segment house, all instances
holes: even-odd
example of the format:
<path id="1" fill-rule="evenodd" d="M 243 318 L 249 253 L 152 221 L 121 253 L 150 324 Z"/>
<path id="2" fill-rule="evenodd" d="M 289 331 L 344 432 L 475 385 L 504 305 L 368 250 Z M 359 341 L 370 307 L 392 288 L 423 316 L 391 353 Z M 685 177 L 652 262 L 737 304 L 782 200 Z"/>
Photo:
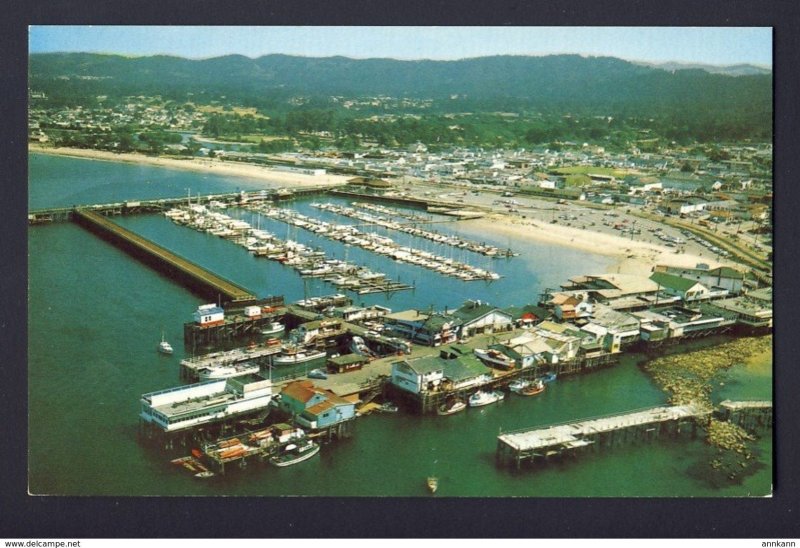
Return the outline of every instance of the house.
<path id="1" fill-rule="evenodd" d="M 481 385 L 491 380 L 491 371 L 477 358 L 473 355 L 471 350 L 460 345 L 453 345 L 441 350 L 439 355 L 397 361 L 392 364 L 391 383 L 398 388 L 416 394 L 435 392 L 442 390 L 454 390 L 465 389 Z"/>
<path id="2" fill-rule="evenodd" d="M 708 297 L 710 292 L 709 288 L 697 281 L 670 274 L 663 272 L 654 272 L 649 278 L 660 286 L 667 294 L 671 295 L 678 296 L 685 302 L 703 299 Z"/>
<path id="3" fill-rule="evenodd" d="M 369 357 L 364 355 L 354 353 L 335 357 L 328 359 L 327 367 L 328 371 L 339 373 L 344 373 L 350 371 L 362 369 L 365 364 L 369 362 Z"/>
<path id="4" fill-rule="evenodd" d="M 550 321 L 545 321 L 532 328 L 531 333 L 540 336 L 550 348 L 550 351 L 544 354 L 550 358 L 550 364 L 573 359 L 578 355 L 581 345 L 583 333 L 574 326 L 570 324 L 561 324 Z"/>
<path id="5" fill-rule="evenodd" d="M 552 346 L 548 345 L 545 338 L 539 334 L 533 333 L 523 333 L 522 335 L 513 338 L 495 347 L 504 346 L 503 352 L 507 355 L 515 360 L 518 368 L 524 368 L 531 367 L 536 365 L 554 363 L 555 354 Z"/>
<path id="6" fill-rule="evenodd" d="M 384 324 L 387 330 L 407 339 L 431 346 L 438 346 L 454 342 L 458 336 L 460 324 L 457 318 L 435 313 L 424 313 L 417 310 L 409 310 L 386 315 L 384 319 Z"/>
<path id="7" fill-rule="evenodd" d="M 355 418 L 355 403 L 344 399 L 338 396 L 330 390 L 315 387 L 312 381 L 302 380 L 293 382 L 285 386 L 280 394 L 280 402 L 279 406 L 282 410 L 295 416 L 297 421 L 301 425 L 314 430 L 322 429 L 350 419 Z"/>
<path id="8" fill-rule="evenodd" d="M 498 308 L 482 302 L 469 300 L 463 306 L 451 313 L 451 316 L 457 319 L 460 326 L 460 332 L 462 337 L 468 337 L 480 333 L 488 333 L 509 330 L 513 328 L 513 321 L 511 316 L 507 313 Z"/>
<path id="9" fill-rule="evenodd" d="M 513 306 L 502 309 L 504 312 L 510 315 L 515 325 L 519 327 L 529 327 L 551 317 L 553 312 L 545 308 L 532 305 L 527 305 L 520 307 Z"/>
<path id="10" fill-rule="evenodd" d="M 632 315 L 615 310 L 605 305 L 596 305 L 595 309 L 589 322 L 581 327 L 582 331 L 592 334 L 606 352 L 619 353 L 624 347 L 637 342 L 640 338 L 640 322 L 638 318 Z"/>
<path id="11" fill-rule="evenodd" d="M 594 305 L 588 301 L 588 296 L 586 293 L 573 295 L 560 293 L 554 295 L 551 303 L 553 304 L 555 316 L 562 321 L 569 321 L 590 316 Z"/>
<path id="12" fill-rule="evenodd" d="M 698 265 L 694 268 L 689 268 L 675 267 L 664 265 L 657 265 L 654 269 L 655 272 L 665 272 L 682 278 L 695 280 L 710 288 L 722 288 L 727 290 L 732 294 L 737 294 L 741 292 L 744 284 L 745 274 L 733 268 L 726 266 L 710 269 L 704 264 L 705 268 Z"/>

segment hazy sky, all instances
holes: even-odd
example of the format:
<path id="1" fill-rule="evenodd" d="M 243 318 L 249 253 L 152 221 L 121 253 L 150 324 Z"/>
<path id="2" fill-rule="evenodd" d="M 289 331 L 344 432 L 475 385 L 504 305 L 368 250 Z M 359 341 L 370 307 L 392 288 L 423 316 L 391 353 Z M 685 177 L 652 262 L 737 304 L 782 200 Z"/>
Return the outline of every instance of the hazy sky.
<path id="1" fill-rule="evenodd" d="M 721 65 L 748 63 L 772 66 L 772 29 L 767 27 L 409 27 L 231 27 L 109 26 L 32 26 L 29 30 L 29 51 L 33 53 L 58 51 L 115 53 L 133 56 L 167 54 L 198 59 L 234 53 L 254 57 L 274 53 L 319 57 L 338 55 L 357 58 L 374 57 L 404 59 L 453 59 L 503 54 L 538 55 L 573 53 L 655 62 L 672 61 L 705 63 Z"/>

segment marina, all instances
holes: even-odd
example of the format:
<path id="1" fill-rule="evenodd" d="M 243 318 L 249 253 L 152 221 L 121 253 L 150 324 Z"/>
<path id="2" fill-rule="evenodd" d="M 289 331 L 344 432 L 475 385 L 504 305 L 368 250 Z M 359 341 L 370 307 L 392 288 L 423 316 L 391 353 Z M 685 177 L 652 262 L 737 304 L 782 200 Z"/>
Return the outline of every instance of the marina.
<path id="1" fill-rule="evenodd" d="M 558 421 L 559 415 L 575 416 L 576 411 L 571 407 L 577 405 L 582 406 L 590 411 L 582 416 L 596 414 L 595 409 L 604 412 L 614 408 L 610 399 L 606 400 L 602 394 L 603 388 L 607 382 L 609 388 L 620 384 L 635 385 L 639 377 L 635 369 L 616 367 L 598 369 L 598 373 L 585 376 L 579 375 L 554 384 L 553 388 L 549 388 L 543 398 L 507 398 L 502 404 L 485 406 L 475 411 L 490 418 L 485 426 L 475 422 L 477 415 L 471 411 L 463 413 L 456 413 L 449 417 L 442 417 L 441 420 L 455 424 L 462 424 L 467 419 L 475 428 L 481 432 L 483 436 L 496 434 L 498 425 L 502 427 L 505 432 L 507 428 L 522 427 L 519 421 L 524 419 L 521 406 L 533 406 L 546 422 L 548 416 L 554 423 Z M 458 436 L 445 434 L 428 422 L 421 422 L 418 416 L 405 412 L 408 408 L 404 405 L 400 405 L 400 411 L 396 413 L 380 413 L 358 422 L 353 440 L 355 450 L 366 444 L 373 446 L 380 440 L 387 444 L 392 438 L 393 424 L 402 425 L 409 431 L 421 428 L 422 438 L 412 442 L 416 450 L 423 451 L 429 446 L 447 443 L 455 447 L 459 446 L 459 439 L 463 434 L 463 430 L 459 428 L 462 433 Z M 497 492 L 526 494 L 525 487 L 508 483 L 499 475 L 473 461 L 474 452 L 468 451 L 453 457 L 457 465 L 469 477 L 485 474 L 492 478 L 490 483 L 483 482 L 481 486 L 471 486 L 461 481 L 448 478 L 446 484 L 448 493 L 477 493 L 479 488 L 483 493 L 487 490 Z M 288 493 L 304 492 L 313 494 L 316 489 L 326 489 L 330 492 L 351 493 L 385 493 L 387 489 L 395 493 L 406 493 L 411 494 L 415 491 L 399 482 L 391 480 L 388 485 L 379 488 L 352 482 L 350 488 L 343 487 L 337 483 L 338 487 L 323 479 L 318 482 L 304 486 L 291 485 L 271 477 L 271 481 L 275 481 L 276 489 Z M 111 352 L 108 356 L 113 356 L 115 363 L 125 364 L 125 369 L 120 373 L 136 371 L 141 377 L 134 380 L 129 391 L 148 395 L 154 386 L 169 386 L 173 384 L 175 371 L 167 368 L 157 371 L 150 371 L 144 376 L 145 371 L 130 360 Z M 336 303 L 346 303 L 344 298 L 338 301 L 334 299 L 325 300 L 312 296 L 304 295 L 305 288 L 295 283 L 294 288 L 289 290 L 289 299 L 308 301 L 303 305 L 291 305 L 284 308 L 283 315 L 296 314 L 297 320 L 313 321 L 317 313 Z M 170 303 L 177 302 L 170 311 L 154 317 L 151 323 L 156 325 L 167 324 L 167 338 L 174 341 L 177 337 L 169 328 L 170 322 L 179 325 L 185 322 L 187 316 L 198 304 L 189 296 L 176 295 L 177 298 L 167 299 Z M 328 379 L 319 380 L 320 383 L 331 382 L 334 377 L 343 376 L 337 383 L 343 387 L 351 383 L 352 388 L 342 390 L 351 393 L 359 393 L 367 397 L 370 391 L 366 385 L 360 390 L 361 384 L 376 373 L 370 371 L 371 364 L 363 369 L 364 380 L 347 380 L 348 375 L 355 375 L 363 371 L 354 371 L 341 374 L 328 375 Z M 639 398 L 643 404 L 660 403 L 662 396 L 656 391 L 650 389 L 642 377 L 639 392 L 633 395 L 633 399 Z M 390 342 L 390 337 L 369 335 L 366 328 L 355 326 L 353 332 L 364 336 L 371 344 L 377 341 Z M 336 459 L 346 459 L 353 454 L 347 444 L 338 444 L 330 454 L 336 453 Z M 323 447 L 318 459 L 316 458 L 297 466 L 316 468 L 320 462 L 330 462 Z M 139 221 L 128 226 L 140 226 L 151 225 L 159 230 L 165 230 L 162 226 L 148 219 L 146 215 L 138 217 Z M 546 479 L 538 487 L 538 492 L 556 492 L 556 483 Z M 646 454 L 640 454 L 639 458 L 653 458 L 657 455 L 668 454 L 673 450 L 668 447 L 663 447 Z M 697 487 L 691 487 L 684 481 L 671 491 L 697 492 Z M 234 487 L 232 483 L 229 488 L 241 493 L 256 493 L 256 491 L 245 486 Z M 612 455 L 606 461 L 611 467 L 619 464 L 620 468 L 624 468 L 624 463 Z M 156 343 L 150 335 L 148 344 L 141 345 L 154 355 L 153 345 Z M 186 359 L 184 349 L 175 348 L 176 359 Z M 245 259 L 240 262 L 244 267 L 245 275 L 242 279 L 247 279 L 245 270 L 255 268 Z M 278 316 L 263 324 L 267 329 L 273 321 L 285 322 L 282 316 Z M 417 478 L 424 477 L 429 470 L 422 472 L 418 468 L 415 473 L 408 474 Z M 201 489 L 205 482 L 194 481 L 194 486 L 187 489 Z M 136 350 L 130 351 L 130 344 L 123 346 L 132 357 L 137 356 Z M 475 290 L 478 295 L 491 289 L 480 287 Z M 146 469 L 139 466 L 142 477 L 148 477 Z M 149 489 L 158 491 L 159 487 L 154 484 L 150 487 L 143 486 L 143 489 Z M 434 403 L 435 397 L 429 400 L 430 410 L 435 410 Z M 287 331 L 297 324 L 290 322 L 285 324 Z M 97 245 L 89 245 L 87 250 L 102 249 L 102 245 L 98 249 Z M 217 489 L 228 490 L 227 484 L 217 485 Z M 380 382 L 373 381 L 370 386 L 380 388 Z M 61 230 L 62 227 L 53 226 L 44 230 Z M 148 454 L 146 450 L 133 449 L 132 453 L 138 454 L 143 451 Z M 159 284 L 167 283 L 168 289 L 171 285 L 167 280 L 155 282 Z M 307 307 L 308 315 L 301 318 L 304 308 Z M 567 486 L 567 489 L 580 490 L 578 486 Z M 556 279 L 566 279 L 566 275 L 558 274 Z M 222 329 L 222 326 L 213 326 L 208 329 Z M 476 443 L 477 446 L 485 446 L 481 451 L 486 451 L 485 444 Z M 159 299 L 163 299 L 165 294 L 162 289 Z M 443 296 L 441 302 L 445 303 L 450 302 Z M 50 232 L 50 238 L 60 232 Z M 588 463 L 589 468 L 596 467 L 596 464 Z M 348 476 L 342 468 L 340 475 Z M 166 358 L 162 362 L 162 369 L 167 362 Z M 568 364 L 564 364 L 564 370 L 569 370 Z M 264 294 L 264 289 L 260 288 L 259 294 Z M 242 353 L 247 354 L 246 348 L 242 348 Z M 42 353 L 43 349 L 37 349 L 36 353 Z M 97 275 L 103 276 L 102 269 Z M 597 470 L 601 477 L 604 472 Z M 439 417 L 429 417 L 434 421 Z M 211 270 L 219 268 L 212 265 Z M 506 303 L 515 297 L 509 297 Z M 385 303 L 387 301 L 379 300 L 377 302 Z M 620 375 L 629 375 L 621 379 Z M 155 303 L 157 309 L 163 310 Z M 316 295 L 318 290 L 310 295 Z M 430 275 L 437 275 L 432 271 Z M 254 419 L 260 415 L 256 413 Z M 589 487 L 590 491 L 596 487 Z M 572 392 L 579 389 L 578 393 Z M 68 231 L 69 227 L 63 227 Z M 180 246 L 174 248 L 180 250 Z M 33 420 L 37 420 L 35 414 Z M 561 490 L 565 487 L 560 485 Z"/>

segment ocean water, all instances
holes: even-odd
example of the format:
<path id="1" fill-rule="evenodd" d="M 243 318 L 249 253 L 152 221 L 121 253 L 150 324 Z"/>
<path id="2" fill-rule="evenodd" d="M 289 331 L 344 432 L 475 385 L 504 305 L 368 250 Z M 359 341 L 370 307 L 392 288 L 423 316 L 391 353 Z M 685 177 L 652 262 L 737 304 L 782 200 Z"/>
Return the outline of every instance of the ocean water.
<path id="1" fill-rule="evenodd" d="M 439 495 L 461 497 L 760 496 L 770 492 L 772 447 L 768 434 L 758 442 L 760 468 L 737 484 L 713 486 L 698 472 L 713 453 L 701 440 L 665 440 L 616 448 L 543 467 L 518 471 L 495 467 L 496 436 L 502 431 L 636 409 L 666 402 L 666 396 L 637 365 L 638 356 L 626 356 L 618 366 L 582 376 L 560 379 L 537 398 L 508 398 L 502 403 L 448 417 L 423 417 L 403 413 L 363 417 L 356 421 L 354 437 L 324 447 L 319 457 L 286 470 L 256 465 L 201 482 L 168 461 L 188 453 L 188 448 L 167 452 L 139 442 L 136 429 L 140 394 L 179 385 L 178 363 L 189 351 L 181 346 L 183 324 L 202 301 L 184 288 L 75 225 L 65 223 L 29 228 L 29 486 L 31 493 L 63 495 L 426 496 L 424 477 L 435 473 L 440 479 Z M 240 216 L 277 234 L 325 248 L 329 255 L 361 263 L 415 286 L 413 291 L 357 297 L 356 302 L 383 304 L 395 310 L 455 307 L 471 297 L 502 306 L 535 302 L 540 291 L 577 274 L 606 270 L 609 258 L 545 245 L 485 239 L 523 253 L 519 258 L 494 260 L 468 253 L 454 258 L 497 270 L 504 278 L 492 283 L 458 281 L 328 240 L 243 211 Z M 187 172 L 33 154 L 30 160 L 30 206 L 41 207 L 175 196 L 225 191 L 259 187 L 256 182 Z M 175 225 L 159 215 L 116 218 L 121 224 L 261 295 L 284 295 L 287 300 L 336 292 L 333 287 L 319 281 L 304 282 L 292 269 L 253 256 L 228 241 Z M 771 358 L 768 354 L 731 369 L 714 395 L 714 399 L 771 397 Z M 177 351 L 172 357 L 161 356 L 154 350 L 163 330 Z M 307 199 L 287 204 L 308 215 L 325 218 Z M 409 239 L 407 243 L 436 250 L 432 241 Z M 436 230 L 459 232 L 456 224 L 441 224 Z"/>

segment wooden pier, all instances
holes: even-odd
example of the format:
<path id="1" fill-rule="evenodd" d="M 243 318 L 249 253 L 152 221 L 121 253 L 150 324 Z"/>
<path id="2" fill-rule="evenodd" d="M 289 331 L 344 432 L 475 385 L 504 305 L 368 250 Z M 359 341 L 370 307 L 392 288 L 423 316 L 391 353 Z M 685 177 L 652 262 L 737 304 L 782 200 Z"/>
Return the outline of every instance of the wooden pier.
<path id="1" fill-rule="evenodd" d="M 225 319 L 221 324 L 209 325 L 201 325 L 194 321 L 184 323 L 184 345 L 194 350 L 201 347 L 218 345 L 224 343 L 231 343 L 238 339 L 249 339 L 253 342 L 262 338 L 261 330 L 276 321 L 285 319 L 286 309 L 282 295 L 258 300 L 249 304 L 261 307 L 261 315 L 254 317 L 246 316 L 240 306 L 234 308 L 231 303 L 225 306 Z"/>
<path id="2" fill-rule="evenodd" d="M 255 301 L 257 296 L 242 287 L 211 272 L 200 266 L 179 256 L 164 248 L 114 223 L 96 211 L 76 210 L 73 219 L 80 225 L 124 250 L 172 279 L 182 283 L 195 292 L 212 301 L 246 303 Z"/>
<path id="3" fill-rule="evenodd" d="M 143 214 L 148 213 L 160 213 L 177 206 L 188 204 L 190 198 L 184 197 L 176 197 L 146 200 L 131 200 L 106 204 L 74 205 L 70 207 L 62 207 L 38 209 L 29 211 L 28 218 L 29 225 L 35 225 L 56 222 L 66 222 L 74 220 L 76 211 L 93 211 L 106 216 Z M 221 202 L 229 206 L 254 201 L 275 201 L 286 199 L 286 195 L 277 190 L 263 190 L 259 191 L 225 193 L 192 197 L 192 203 L 207 203 L 211 201 Z M 289 197 L 293 198 L 324 193 L 330 190 L 330 185 L 317 185 L 294 189 Z"/>
<path id="4" fill-rule="evenodd" d="M 736 401 L 726 400 L 720 403 L 718 413 L 722 418 L 751 432 L 772 427 L 773 421 L 773 405 L 771 401 Z"/>
<path id="5" fill-rule="evenodd" d="M 590 448 L 610 447 L 620 442 L 636 440 L 649 440 L 665 434 L 673 436 L 686 432 L 694 436 L 698 427 L 698 419 L 709 416 L 712 410 L 694 405 L 663 406 L 572 422 L 512 431 L 498 436 L 496 456 L 498 464 L 503 465 L 513 463 L 518 470 L 524 461 L 533 462 L 546 460 L 550 458 L 577 454 L 581 451 Z"/>

